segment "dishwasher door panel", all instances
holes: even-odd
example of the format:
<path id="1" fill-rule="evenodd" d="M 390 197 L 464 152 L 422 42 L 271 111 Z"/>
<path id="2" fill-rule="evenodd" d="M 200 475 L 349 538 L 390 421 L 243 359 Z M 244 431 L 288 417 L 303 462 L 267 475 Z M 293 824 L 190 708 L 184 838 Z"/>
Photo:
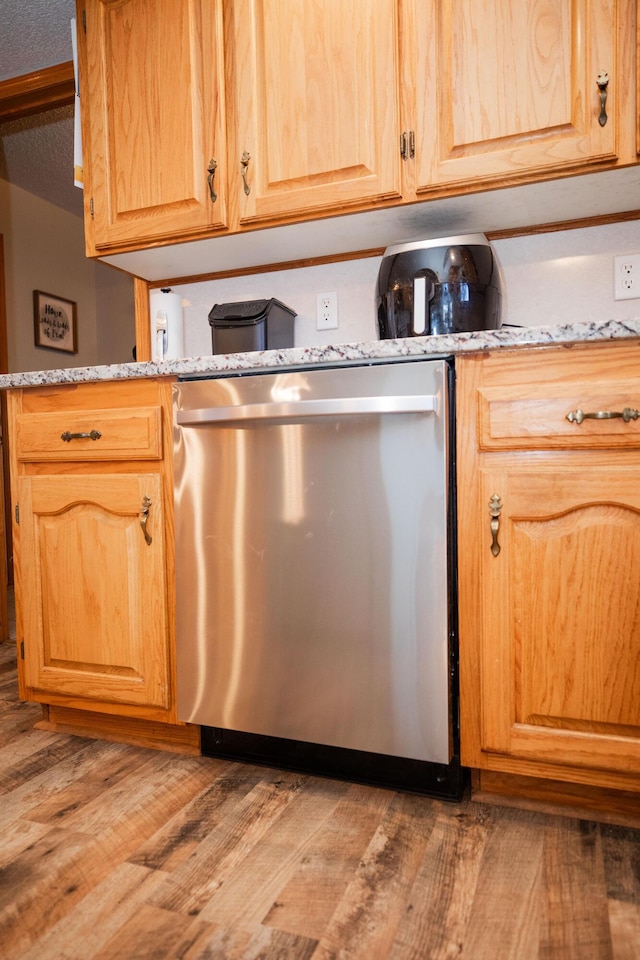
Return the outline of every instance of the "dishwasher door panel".
<path id="1" fill-rule="evenodd" d="M 182 720 L 226 729 L 448 764 L 451 754 L 449 683 L 447 548 L 447 416 L 446 371 L 443 360 L 386 366 L 279 374 L 177 384 L 175 429 L 178 712 Z M 360 400 L 374 397 L 407 398 L 430 397 L 436 409 L 415 412 L 369 413 L 342 414 L 332 406 L 318 416 L 321 400 Z M 221 419 L 210 422 L 211 409 L 222 409 Z"/>

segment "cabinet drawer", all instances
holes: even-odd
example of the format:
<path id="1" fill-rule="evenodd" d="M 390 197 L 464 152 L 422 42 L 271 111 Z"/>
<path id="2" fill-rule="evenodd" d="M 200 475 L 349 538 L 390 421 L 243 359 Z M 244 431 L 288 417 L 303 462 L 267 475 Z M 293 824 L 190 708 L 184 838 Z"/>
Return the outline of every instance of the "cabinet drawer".
<path id="1" fill-rule="evenodd" d="M 551 385 L 547 383 L 535 384 L 481 386 L 478 391 L 478 444 L 480 450 L 541 449 L 640 448 L 640 383 L 639 379 L 617 380 L 613 378 L 596 382 L 576 381 Z M 626 415 L 592 417 L 594 413 Z"/>
<path id="2" fill-rule="evenodd" d="M 16 423 L 16 454 L 19 461 L 83 461 L 141 459 L 160 459 L 162 454 L 161 411 L 159 406 L 63 412 L 17 414 Z"/>

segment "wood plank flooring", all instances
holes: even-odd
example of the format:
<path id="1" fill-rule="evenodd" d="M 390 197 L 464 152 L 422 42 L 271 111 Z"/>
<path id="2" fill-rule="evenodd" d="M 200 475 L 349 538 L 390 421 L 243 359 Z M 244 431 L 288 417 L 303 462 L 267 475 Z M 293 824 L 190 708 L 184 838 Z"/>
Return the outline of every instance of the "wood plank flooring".
<path id="1" fill-rule="evenodd" d="M 472 802 L 453 804 L 398 792 L 215 759 L 183 756 L 32 729 L 40 707 L 18 701 L 13 646 L 0 644 L 0 957 L 5 960 L 365 960 L 637 960 L 640 956 L 640 830 Z"/>

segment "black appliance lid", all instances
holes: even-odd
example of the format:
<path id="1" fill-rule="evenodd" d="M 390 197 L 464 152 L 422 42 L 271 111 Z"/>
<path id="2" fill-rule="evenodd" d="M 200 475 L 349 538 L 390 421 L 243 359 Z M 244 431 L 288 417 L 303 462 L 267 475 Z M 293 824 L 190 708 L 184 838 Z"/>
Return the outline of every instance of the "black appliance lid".
<path id="1" fill-rule="evenodd" d="M 210 325 L 216 324 L 227 325 L 239 325 L 259 322 L 275 309 L 279 311 L 283 311 L 295 317 L 297 313 L 275 298 L 233 302 L 214 305 L 208 315 Z"/>

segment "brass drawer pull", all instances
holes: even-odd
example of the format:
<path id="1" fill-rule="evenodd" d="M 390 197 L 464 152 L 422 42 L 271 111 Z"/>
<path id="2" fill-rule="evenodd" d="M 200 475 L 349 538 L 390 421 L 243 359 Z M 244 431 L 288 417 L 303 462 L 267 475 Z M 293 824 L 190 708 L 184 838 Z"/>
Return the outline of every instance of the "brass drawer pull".
<path id="1" fill-rule="evenodd" d="M 85 432 L 73 433 L 69 431 L 66 431 L 61 434 L 61 440 L 68 442 L 75 439 L 90 439 L 94 441 L 100 439 L 102 435 L 100 431 L 93 429 L 89 432 Z"/>
<path id="2" fill-rule="evenodd" d="M 637 420 L 640 415 L 638 410 L 625 407 L 622 411 L 618 412 L 612 411 L 603 411 L 584 413 L 579 407 L 576 411 L 571 411 L 566 415 L 566 419 L 579 425 L 586 419 L 590 419 L 605 420 L 609 419 L 620 418 L 627 423 L 632 420 Z"/>
<path id="3" fill-rule="evenodd" d="M 150 507 L 153 503 L 146 494 L 143 499 L 139 516 L 141 528 L 147 545 L 151 545 L 152 541 L 152 538 L 148 532 L 147 528 L 147 524 L 149 516 Z"/>
<path id="4" fill-rule="evenodd" d="M 489 505 L 489 512 L 491 517 L 490 528 L 492 536 L 491 553 L 495 558 L 499 555 L 501 548 L 498 541 L 499 525 L 499 519 L 503 506 L 501 499 L 496 493 L 490 498 Z"/>

